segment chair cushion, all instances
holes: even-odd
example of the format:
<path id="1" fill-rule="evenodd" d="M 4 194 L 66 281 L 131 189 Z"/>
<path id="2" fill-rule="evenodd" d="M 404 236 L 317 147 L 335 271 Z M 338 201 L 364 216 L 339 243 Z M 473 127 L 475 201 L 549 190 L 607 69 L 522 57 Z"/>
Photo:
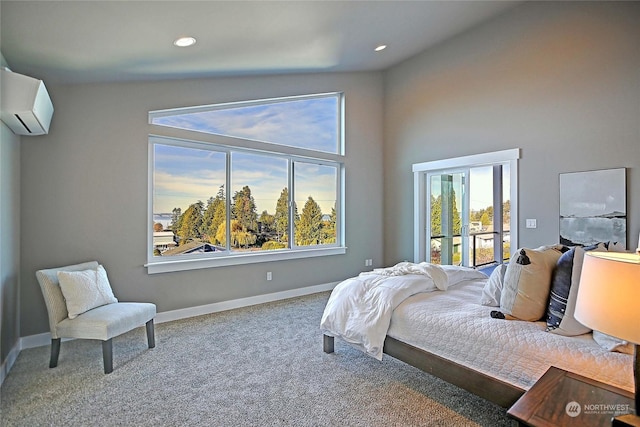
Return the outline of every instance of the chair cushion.
<path id="1" fill-rule="evenodd" d="M 106 272 L 101 264 L 95 269 L 91 269 L 80 271 L 59 271 L 57 274 L 62 292 L 66 303 L 69 318 L 73 319 L 79 315 L 91 309 L 104 305 L 118 302 L 112 291 Z"/>
<path id="2" fill-rule="evenodd" d="M 155 304 L 149 303 L 141 303 L 119 302 L 101 306 L 87 311 L 73 319 L 67 318 L 57 324 L 57 331 L 59 336 L 63 338 L 68 337 L 73 338 L 107 340 L 138 327 L 143 325 L 156 316 L 156 308 Z"/>

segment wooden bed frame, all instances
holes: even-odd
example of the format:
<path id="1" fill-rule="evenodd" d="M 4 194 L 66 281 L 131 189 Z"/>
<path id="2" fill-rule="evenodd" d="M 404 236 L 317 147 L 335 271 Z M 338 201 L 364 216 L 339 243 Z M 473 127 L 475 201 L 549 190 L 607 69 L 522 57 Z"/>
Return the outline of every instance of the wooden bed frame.
<path id="1" fill-rule="evenodd" d="M 504 408 L 509 408 L 524 394 L 525 390 L 439 356 L 387 336 L 384 343 L 384 353 L 466 390 L 476 395 L 499 405 Z M 334 337 L 323 335 L 323 349 L 325 353 L 334 353 Z"/>

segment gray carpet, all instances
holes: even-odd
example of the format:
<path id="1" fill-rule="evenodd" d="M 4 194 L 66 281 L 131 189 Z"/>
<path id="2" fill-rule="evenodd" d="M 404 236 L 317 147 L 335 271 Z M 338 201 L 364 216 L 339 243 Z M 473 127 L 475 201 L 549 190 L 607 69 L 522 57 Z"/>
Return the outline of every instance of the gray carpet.
<path id="1" fill-rule="evenodd" d="M 144 327 L 114 339 L 114 372 L 108 375 L 103 374 L 100 342 L 81 340 L 63 342 L 58 368 L 48 369 L 49 346 L 23 350 L 1 387 L 1 422 L 3 426 L 314 426 L 327 425 L 358 426 L 492 426 L 511 425 L 503 409 L 388 356 L 381 363 L 337 340 L 335 354 L 323 354 L 319 321 L 329 293 L 322 293 L 303 297 L 156 325 L 156 349 L 147 349 Z"/>

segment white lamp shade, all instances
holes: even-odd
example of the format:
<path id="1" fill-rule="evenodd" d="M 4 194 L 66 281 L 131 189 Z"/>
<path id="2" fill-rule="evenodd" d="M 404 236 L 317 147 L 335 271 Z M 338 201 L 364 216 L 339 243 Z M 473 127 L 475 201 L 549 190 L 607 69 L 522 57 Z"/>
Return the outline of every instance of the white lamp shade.
<path id="1" fill-rule="evenodd" d="M 589 328 L 640 345 L 640 256 L 632 253 L 594 252 L 586 252 L 579 284 L 575 313 L 575 318 Z"/>

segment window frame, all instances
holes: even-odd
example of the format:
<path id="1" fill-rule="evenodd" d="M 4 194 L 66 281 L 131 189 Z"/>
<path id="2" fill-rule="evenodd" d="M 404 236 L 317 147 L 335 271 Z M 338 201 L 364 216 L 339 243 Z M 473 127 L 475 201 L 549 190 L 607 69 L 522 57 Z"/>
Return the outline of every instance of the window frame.
<path id="1" fill-rule="evenodd" d="M 148 274 L 227 266 L 344 254 L 346 253 L 344 220 L 345 170 L 344 147 L 344 94 L 340 92 L 329 94 L 319 94 L 318 97 L 337 96 L 339 104 L 338 153 L 331 153 L 264 142 L 248 139 L 151 124 L 155 114 L 168 115 L 171 110 L 149 111 L 148 155 L 147 250 L 147 263 L 145 264 Z M 227 249 L 223 252 L 217 253 L 181 255 L 163 258 L 153 254 L 153 208 L 155 163 L 154 148 L 156 144 L 193 148 L 226 153 L 226 176 L 225 183 L 227 210 L 227 225 L 231 214 L 230 205 L 232 197 L 230 186 L 231 176 L 230 160 L 232 152 L 237 152 L 285 158 L 288 165 L 289 213 L 290 241 L 294 235 L 294 220 L 295 184 L 293 174 L 295 162 L 308 163 L 336 167 L 336 243 L 307 246 L 297 246 L 293 240 L 288 248 L 250 252 L 240 252 Z M 306 95 L 302 97 L 286 97 L 257 101 L 248 101 L 238 104 L 254 104 L 311 98 L 315 95 Z M 191 108 L 205 111 L 207 106 L 176 108 L 172 111 L 183 113 Z M 231 106 L 236 103 L 224 103 L 215 107 Z"/>
<path id="2" fill-rule="evenodd" d="M 512 255 L 518 244 L 518 161 L 520 157 L 520 148 L 505 150 L 446 159 L 413 164 L 412 169 L 414 176 L 414 262 L 420 262 L 428 259 L 427 252 L 430 247 L 430 214 L 426 200 L 427 194 L 427 186 L 426 177 L 434 173 L 446 172 L 484 166 L 492 166 L 502 164 L 509 164 L 510 170 L 510 204 L 511 208 L 510 219 L 510 238 Z M 496 186 L 502 186 L 502 180 L 498 181 L 494 180 L 492 193 L 496 194 Z"/>

